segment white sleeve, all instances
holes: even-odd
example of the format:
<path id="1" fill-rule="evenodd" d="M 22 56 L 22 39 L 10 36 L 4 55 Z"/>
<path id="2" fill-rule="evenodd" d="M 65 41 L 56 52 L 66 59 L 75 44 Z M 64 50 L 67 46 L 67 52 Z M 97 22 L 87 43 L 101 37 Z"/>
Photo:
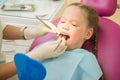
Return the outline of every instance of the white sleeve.
<path id="1" fill-rule="evenodd" d="M 7 62 L 6 61 L 6 57 L 4 53 L 0 52 L 0 64 Z"/>
<path id="2" fill-rule="evenodd" d="M 1 26 L 2 30 L 3 31 L 7 24 L 3 22 L 1 22 Z"/>
<path id="3" fill-rule="evenodd" d="M 4 55 L 1 51 L 2 42 L 3 32 L 4 27 L 5 29 L 6 24 L 4 23 L 0 23 L 0 63 L 6 62 L 5 61 L 5 53 Z"/>

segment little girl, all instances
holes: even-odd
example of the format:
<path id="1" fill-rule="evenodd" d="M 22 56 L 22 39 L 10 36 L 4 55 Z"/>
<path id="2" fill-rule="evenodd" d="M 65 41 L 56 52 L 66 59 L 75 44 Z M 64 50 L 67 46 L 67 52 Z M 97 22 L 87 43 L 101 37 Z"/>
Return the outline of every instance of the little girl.
<path id="1" fill-rule="evenodd" d="M 98 79 L 102 76 L 102 72 L 100 67 L 94 54 L 92 54 L 96 52 L 96 48 L 95 43 L 96 42 L 95 37 L 96 30 L 98 23 L 98 16 L 95 10 L 87 6 L 80 3 L 72 3 L 66 8 L 61 17 L 57 27 L 59 31 L 61 36 L 65 36 L 65 41 L 63 40 L 67 47 L 65 51 L 59 56 L 53 58 L 47 59 L 43 61 L 42 62 L 46 69 L 47 73 L 45 80 L 100 80 Z M 44 43 L 46 44 L 41 45 L 41 47 L 36 48 L 31 51 L 28 56 L 32 54 L 32 55 L 34 54 L 39 55 L 35 57 L 31 56 L 29 56 L 35 59 L 40 60 L 40 54 L 42 54 L 38 51 L 41 51 L 44 45 L 44 48 L 48 42 Z M 90 39 L 91 39 L 94 44 L 93 49 L 93 53 L 90 52 L 84 49 L 82 49 L 83 44 Z M 50 52 L 50 54 L 54 53 L 55 52 Z M 52 44 L 51 47 L 53 46 Z M 47 53 L 47 50 L 46 51 Z"/>

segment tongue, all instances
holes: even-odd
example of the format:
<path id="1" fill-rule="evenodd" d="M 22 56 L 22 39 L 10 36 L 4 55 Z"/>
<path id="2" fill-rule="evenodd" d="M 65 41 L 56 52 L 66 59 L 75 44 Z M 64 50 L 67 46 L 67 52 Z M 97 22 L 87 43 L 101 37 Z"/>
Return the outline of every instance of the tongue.
<path id="1" fill-rule="evenodd" d="M 63 35 L 63 36 L 65 39 L 66 40 L 67 40 L 67 36 Z"/>
<path id="2" fill-rule="evenodd" d="M 68 38 L 71 38 L 67 35 L 62 36 L 65 38 L 66 41 Z"/>

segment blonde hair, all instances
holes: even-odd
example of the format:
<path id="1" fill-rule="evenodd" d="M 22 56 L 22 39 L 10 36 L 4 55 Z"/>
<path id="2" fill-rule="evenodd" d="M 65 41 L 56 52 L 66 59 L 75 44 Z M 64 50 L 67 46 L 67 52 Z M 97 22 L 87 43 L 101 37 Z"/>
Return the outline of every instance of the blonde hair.
<path id="1" fill-rule="evenodd" d="M 68 4 L 68 8 L 70 6 L 76 6 L 80 8 L 81 9 L 85 10 L 87 12 L 88 16 L 87 15 L 88 21 L 88 27 L 93 28 L 94 32 L 91 38 L 90 39 L 91 43 L 92 41 L 92 51 L 94 54 L 97 53 L 96 44 L 96 32 L 98 24 L 98 15 L 96 11 L 90 7 L 86 5 L 79 3 L 73 3 L 69 5 Z"/>

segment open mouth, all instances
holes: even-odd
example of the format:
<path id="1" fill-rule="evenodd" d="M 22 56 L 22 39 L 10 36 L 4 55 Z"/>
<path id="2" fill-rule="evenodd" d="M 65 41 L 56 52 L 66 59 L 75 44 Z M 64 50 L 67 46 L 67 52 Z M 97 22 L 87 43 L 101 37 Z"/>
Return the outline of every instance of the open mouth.
<path id="1" fill-rule="evenodd" d="M 65 40 L 69 39 L 71 37 L 69 35 L 65 34 L 60 34 L 60 36 L 65 38 Z"/>

